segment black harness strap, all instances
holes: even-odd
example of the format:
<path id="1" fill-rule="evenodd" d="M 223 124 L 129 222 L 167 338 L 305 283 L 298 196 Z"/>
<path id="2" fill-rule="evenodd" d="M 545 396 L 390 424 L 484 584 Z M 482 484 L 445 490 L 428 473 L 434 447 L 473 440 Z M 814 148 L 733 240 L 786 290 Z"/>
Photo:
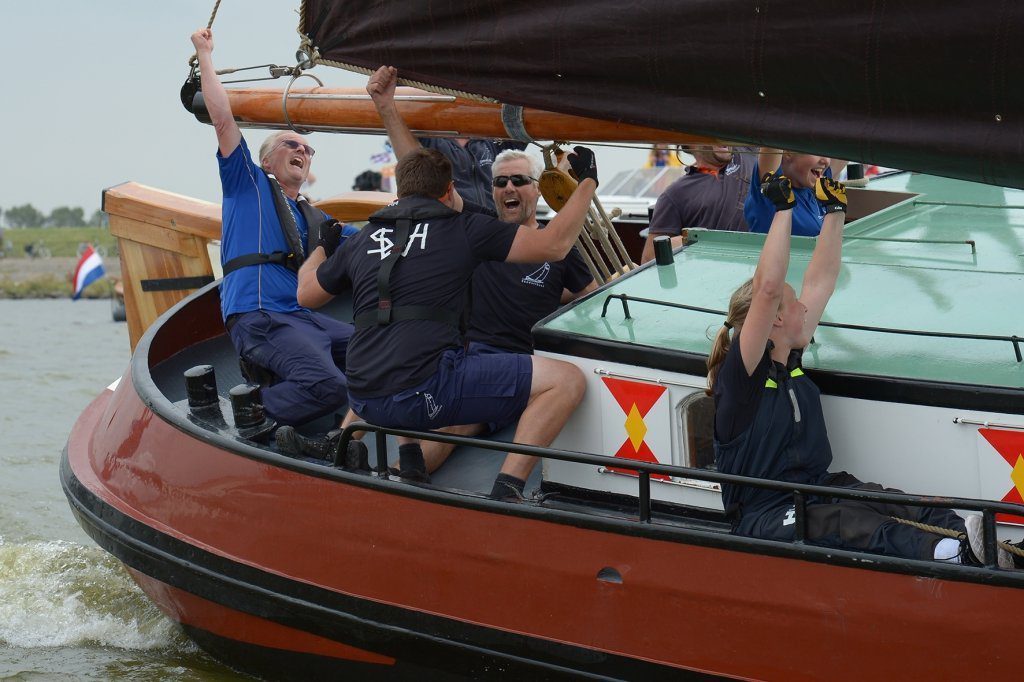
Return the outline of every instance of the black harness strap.
<path id="1" fill-rule="evenodd" d="M 282 232 L 290 252 L 255 253 L 245 254 L 232 259 L 225 263 L 222 268 L 224 277 L 241 268 L 253 265 L 273 264 L 282 266 L 297 273 L 305 259 L 305 253 L 297 223 L 281 186 L 273 175 L 264 171 L 271 187 L 271 195 Z M 324 217 L 300 194 L 296 202 L 300 213 L 306 221 L 308 230 L 307 243 L 319 242 L 319 230 Z"/>
<path id="2" fill-rule="evenodd" d="M 399 260 L 404 255 L 412 222 L 409 218 L 400 218 L 395 221 L 395 237 L 391 253 L 381 262 L 377 277 L 378 295 L 378 304 L 376 309 L 363 312 L 355 316 L 353 321 L 357 329 L 411 320 L 435 321 L 453 326 L 462 330 L 462 315 L 454 311 L 438 307 L 417 305 L 393 306 L 390 286 L 392 273 Z"/>
<path id="3" fill-rule="evenodd" d="M 270 254 L 258 253 L 245 254 L 232 259 L 225 263 L 222 268 L 224 277 L 232 272 L 241 268 L 253 265 L 266 264 L 277 264 L 297 271 L 297 267 L 293 265 L 294 259 L 292 254 L 281 252 L 274 252 Z"/>

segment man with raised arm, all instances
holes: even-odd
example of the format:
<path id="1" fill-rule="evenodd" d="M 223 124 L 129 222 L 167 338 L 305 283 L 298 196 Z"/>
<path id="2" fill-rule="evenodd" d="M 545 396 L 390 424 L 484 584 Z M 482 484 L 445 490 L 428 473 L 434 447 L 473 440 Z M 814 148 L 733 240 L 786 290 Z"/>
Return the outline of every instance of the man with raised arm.
<path id="1" fill-rule="evenodd" d="M 478 214 L 460 213 L 462 199 L 454 189 L 450 162 L 436 150 L 416 148 L 400 157 L 396 169 L 398 201 L 373 215 L 370 224 L 329 259 L 321 248 L 314 251 L 300 272 L 298 297 L 301 304 L 316 307 L 351 287 L 357 328 L 349 347 L 347 370 L 351 405 L 363 418 L 378 425 L 419 429 L 434 429 L 450 425 L 520 421 L 514 439 L 521 444 L 548 446 L 557 435 L 584 394 L 584 375 L 572 364 L 524 354 L 467 355 L 460 330 L 469 282 L 477 266 L 486 261 L 533 263 L 564 259 L 576 241 L 597 185 L 596 165 L 592 151 L 579 146 L 569 158 L 581 183 L 563 209 L 543 231 Z M 394 144 L 412 137 L 393 100 L 397 72 L 392 67 L 381 67 L 371 78 L 367 87 Z M 518 497 L 537 458 L 509 453 L 491 490 L 492 498 Z M 400 440 L 400 464 L 403 477 L 425 479 L 425 464 L 417 443 Z"/>
<path id="2" fill-rule="evenodd" d="M 199 29 L 191 37 L 199 61 L 203 96 L 219 143 L 217 155 L 223 192 L 221 259 L 225 275 L 220 288 L 222 315 L 249 380 L 263 379 L 262 398 L 267 414 L 282 425 L 299 425 L 339 409 L 347 402 L 347 382 L 342 370 L 353 326 L 301 307 L 296 299 L 297 272 L 308 249 L 310 229 L 321 228 L 318 244 L 331 252 L 350 234 L 298 194 L 308 175 L 314 150 L 301 135 L 288 131 L 270 135 L 259 150 L 259 165 L 255 164 L 231 111 L 227 94 L 219 80 L 212 60 L 213 40 L 211 29 Z M 329 451 L 299 451 L 290 426 L 278 429 L 277 444 L 285 453 L 327 456 Z"/>

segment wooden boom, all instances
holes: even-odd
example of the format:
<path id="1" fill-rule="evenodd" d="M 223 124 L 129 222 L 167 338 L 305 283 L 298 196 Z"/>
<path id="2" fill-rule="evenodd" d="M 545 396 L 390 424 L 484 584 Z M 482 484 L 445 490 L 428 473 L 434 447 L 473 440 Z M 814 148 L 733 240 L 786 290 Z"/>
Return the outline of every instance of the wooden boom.
<path id="1" fill-rule="evenodd" d="M 264 89 L 232 89 L 227 93 L 236 120 L 242 127 L 289 128 L 288 121 L 297 128 L 320 131 L 384 134 L 383 126 L 369 97 L 363 90 L 354 88 L 315 88 L 290 91 L 287 98 L 287 118 L 285 114 L 283 91 Z M 502 122 L 502 105 L 431 93 L 413 88 L 397 88 L 396 101 L 399 111 L 416 135 L 450 137 L 513 138 Z M 568 140 L 598 142 L 663 143 L 687 145 L 723 144 L 714 138 L 527 108 L 522 113 L 522 124 L 529 136 L 538 140 Z M 210 122 L 200 92 L 193 104 L 193 112 L 201 121 Z"/>

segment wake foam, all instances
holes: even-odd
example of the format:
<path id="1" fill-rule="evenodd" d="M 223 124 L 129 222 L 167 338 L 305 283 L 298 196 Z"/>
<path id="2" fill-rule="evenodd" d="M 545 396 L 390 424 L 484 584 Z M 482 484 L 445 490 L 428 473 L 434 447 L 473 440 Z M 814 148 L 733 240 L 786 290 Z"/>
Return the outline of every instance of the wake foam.
<path id="1" fill-rule="evenodd" d="M 93 645 L 116 647 L 133 650 L 149 650 L 165 648 L 188 649 L 192 646 L 173 622 L 167 619 L 144 595 L 119 562 L 102 550 L 62 541 L 5 543 L 0 536 L 0 644 L 24 648 Z"/>

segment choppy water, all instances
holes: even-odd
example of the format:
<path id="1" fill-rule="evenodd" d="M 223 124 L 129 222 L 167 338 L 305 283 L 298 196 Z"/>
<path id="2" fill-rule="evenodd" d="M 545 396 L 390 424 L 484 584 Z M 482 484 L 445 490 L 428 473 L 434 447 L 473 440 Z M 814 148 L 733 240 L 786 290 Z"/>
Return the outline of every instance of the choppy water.
<path id="1" fill-rule="evenodd" d="M 0 301 L 0 680 L 246 680 L 205 655 L 149 602 L 117 561 L 95 546 L 73 519 L 58 480 L 59 457 L 73 422 L 86 404 L 124 371 L 129 356 L 126 324 L 112 322 L 107 301 Z"/>

